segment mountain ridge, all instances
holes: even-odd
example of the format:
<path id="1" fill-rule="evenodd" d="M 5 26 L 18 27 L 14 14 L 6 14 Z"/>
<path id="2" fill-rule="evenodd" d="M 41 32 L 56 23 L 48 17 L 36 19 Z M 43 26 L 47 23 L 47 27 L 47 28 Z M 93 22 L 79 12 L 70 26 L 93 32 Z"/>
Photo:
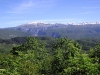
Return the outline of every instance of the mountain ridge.
<path id="1" fill-rule="evenodd" d="M 92 38 L 99 37 L 100 35 L 100 24 L 93 24 L 79 25 L 74 25 L 70 24 L 66 25 L 68 24 L 54 23 L 56 24 L 45 23 L 41 22 L 43 23 L 37 22 L 36 23 L 32 22 L 34 23 L 29 23 L 20 25 L 15 27 L 7 28 L 5 28 L 6 31 L 6 29 L 18 31 L 21 32 L 23 32 L 23 34 L 29 33 L 28 34 L 24 36 L 40 36 L 38 37 L 43 36 L 47 36 L 57 38 L 62 37 L 66 37 L 67 35 L 68 38 L 75 39 L 88 38 Z"/>

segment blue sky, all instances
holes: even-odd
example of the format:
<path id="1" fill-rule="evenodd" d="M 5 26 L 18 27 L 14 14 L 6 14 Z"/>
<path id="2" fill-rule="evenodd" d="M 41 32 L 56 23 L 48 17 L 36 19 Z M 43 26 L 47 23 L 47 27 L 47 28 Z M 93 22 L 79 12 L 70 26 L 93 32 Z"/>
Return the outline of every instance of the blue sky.
<path id="1" fill-rule="evenodd" d="M 57 23 L 55 22 L 60 23 L 77 22 L 91 22 L 100 21 L 100 0 L 0 0 L 0 28 L 9 27 L 13 27 L 23 24 L 30 22 L 42 22 Z"/>

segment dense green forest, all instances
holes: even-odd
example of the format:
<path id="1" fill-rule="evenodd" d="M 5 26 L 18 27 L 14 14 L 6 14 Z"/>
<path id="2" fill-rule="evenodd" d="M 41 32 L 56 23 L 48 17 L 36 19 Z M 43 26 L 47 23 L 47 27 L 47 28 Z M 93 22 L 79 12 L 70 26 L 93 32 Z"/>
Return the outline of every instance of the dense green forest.
<path id="1" fill-rule="evenodd" d="M 100 73 L 100 40 L 98 39 L 89 39 L 73 40 L 66 38 L 68 37 L 63 38 L 59 38 L 41 37 L 15 37 L 17 38 L 7 39 L 0 39 L 0 75 L 99 75 Z"/>

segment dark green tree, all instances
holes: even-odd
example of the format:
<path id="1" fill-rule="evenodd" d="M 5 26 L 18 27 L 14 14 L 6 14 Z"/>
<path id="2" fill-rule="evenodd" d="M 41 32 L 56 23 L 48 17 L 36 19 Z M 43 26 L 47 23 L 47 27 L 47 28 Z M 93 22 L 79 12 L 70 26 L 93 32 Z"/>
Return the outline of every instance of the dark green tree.
<path id="1" fill-rule="evenodd" d="M 91 49 L 89 55 L 93 60 L 95 62 L 96 62 L 100 63 L 100 45 L 97 45 L 95 48 Z"/>
<path id="2" fill-rule="evenodd" d="M 81 47 L 78 43 L 73 40 L 69 40 L 66 38 L 61 38 L 59 39 L 58 39 L 56 43 L 53 44 L 52 48 L 54 52 L 54 59 L 51 64 L 53 65 L 51 65 L 52 67 L 52 71 L 50 71 L 56 75 L 61 74 L 63 73 L 65 68 L 69 68 L 68 67 L 69 60 L 73 58 L 74 60 L 74 58 L 79 56 L 81 51 Z"/>

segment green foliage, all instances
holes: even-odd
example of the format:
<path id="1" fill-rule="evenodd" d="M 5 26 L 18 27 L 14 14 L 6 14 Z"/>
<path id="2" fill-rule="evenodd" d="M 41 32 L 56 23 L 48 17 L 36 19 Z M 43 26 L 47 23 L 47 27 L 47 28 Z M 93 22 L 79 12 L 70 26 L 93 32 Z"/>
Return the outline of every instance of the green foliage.
<path id="1" fill-rule="evenodd" d="M 65 68 L 68 68 L 68 64 L 70 59 L 72 58 L 75 59 L 73 58 L 78 57 L 81 49 L 81 46 L 76 42 L 72 40 L 68 40 L 67 38 L 62 38 L 58 39 L 58 41 L 54 44 L 53 45 L 53 50 L 55 50 L 54 53 L 54 60 L 52 62 L 52 73 L 54 73 L 56 75 L 63 73 Z"/>
<path id="2" fill-rule="evenodd" d="M 1 43 L 0 46 L 0 53 L 4 53 L 8 54 L 11 50 L 16 44 L 9 44 Z"/>
<path id="3" fill-rule="evenodd" d="M 89 54 L 83 53 L 82 48 L 80 45 L 80 44 L 73 40 L 69 40 L 68 38 L 60 38 L 56 40 L 53 43 L 53 44 L 49 42 L 49 49 L 47 46 L 44 42 L 35 37 L 28 37 L 27 41 L 20 45 L 13 47 L 11 53 L 9 54 L 0 54 L 0 74 L 5 75 L 99 75 L 100 73 L 100 54 L 100 46 L 96 46 L 95 48 L 91 49 L 90 53 Z M 46 38 L 42 38 L 40 39 L 44 39 Z"/>
<path id="4" fill-rule="evenodd" d="M 38 67 L 36 63 L 31 60 L 35 60 L 34 59 L 30 60 L 29 57 L 32 58 L 30 56 L 34 54 L 30 54 L 28 51 L 28 54 L 22 54 L 24 53 L 21 54 L 17 57 L 16 57 L 12 55 L 6 55 L 8 56 L 4 55 L 6 56 L 1 60 L 0 59 L 1 68 L 6 70 L 4 74 L 5 75 L 35 75 L 33 74 L 37 75 L 38 71 Z"/>
<path id="5" fill-rule="evenodd" d="M 71 56 L 72 57 L 76 56 L 79 51 L 80 53 L 81 47 L 78 43 L 73 40 L 69 40 L 66 38 L 61 38 L 59 39 L 58 39 L 57 43 L 53 44 L 53 49 L 57 51 L 54 53 L 62 54 L 63 54 L 64 59 L 69 58 Z M 59 52 L 60 52 L 61 53 L 59 53 Z"/>
<path id="6" fill-rule="evenodd" d="M 89 56 L 92 58 L 93 58 L 94 62 L 96 62 L 100 63 L 100 45 L 99 45 L 94 48 L 90 50 Z"/>
<path id="7" fill-rule="evenodd" d="M 64 69 L 64 73 L 65 71 L 64 75 L 99 75 L 100 72 L 99 71 L 97 66 L 100 66 L 97 64 L 93 64 L 91 59 L 85 54 L 85 57 L 84 54 L 78 58 L 73 58 L 75 59 L 71 58 L 68 62 L 70 62 L 68 64 L 68 68 Z M 84 59 L 83 57 L 84 55 Z"/>
<path id="8" fill-rule="evenodd" d="M 37 50 L 41 49 L 39 48 L 44 49 L 43 42 L 42 42 L 36 38 L 34 37 L 28 37 L 27 40 L 27 42 L 26 42 L 21 45 L 17 47 L 15 47 L 14 46 L 13 51 L 22 51 L 33 50 Z"/>

